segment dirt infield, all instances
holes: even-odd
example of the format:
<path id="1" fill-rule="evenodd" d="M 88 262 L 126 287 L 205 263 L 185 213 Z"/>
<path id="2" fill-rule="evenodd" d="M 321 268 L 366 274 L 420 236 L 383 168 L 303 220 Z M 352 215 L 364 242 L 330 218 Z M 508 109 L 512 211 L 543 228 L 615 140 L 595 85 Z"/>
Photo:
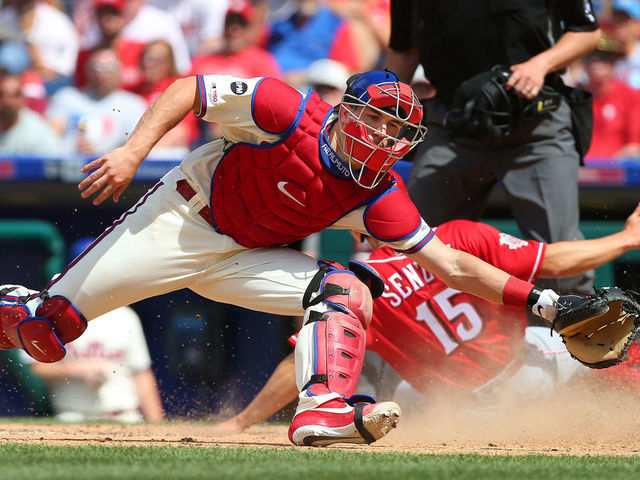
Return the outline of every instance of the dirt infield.
<path id="1" fill-rule="evenodd" d="M 528 405 L 504 405 L 491 411 L 469 412 L 450 404 L 432 408 L 429 412 L 418 415 L 404 415 L 397 430 L 370 446 L 348 445 L 327 447 L 358 451 L 438 454 L 475 453 L 491 455 L 515 455 L 532 454 L 555 455 L 613 455 L 640 456 L 640 416 L 632 414 L 640 396 L 633 390 L 596 391 L 578 389 L 557 394 L 551 399 Z M 251 427 L 242 434 L 222 435 L 212 433 L 213 421 L 172 421 L 162 424 L 145 424 L 129 425 L 105 423 L 67 424 L 39 420 L 35 422 L 15 423 L 0 423 L 0 444 L 17 443 L 56 445 L 87 445 L 91 444 L 152 446 L 169 445 L 212 447 L 295 448 L 288 442 L 286 425 L 263 424 Z"/>

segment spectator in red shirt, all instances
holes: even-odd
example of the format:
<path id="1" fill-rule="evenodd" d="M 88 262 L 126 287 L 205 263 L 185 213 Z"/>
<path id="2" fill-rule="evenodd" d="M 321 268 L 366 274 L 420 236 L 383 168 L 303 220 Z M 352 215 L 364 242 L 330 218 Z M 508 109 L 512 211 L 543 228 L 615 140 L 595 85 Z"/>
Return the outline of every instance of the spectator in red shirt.
<path id="1" fill-rule="evenodd" d="M 230 3 L 225 16 L 225 24 L 221 48 L 218 52 L 194 57 L 192 64 L 192 75 L 204 75 L 208 74 L 229 75 L 244 78 L 250 78 L 267 76 L 281 79 L 283 75 L 278 63 L 272 54 L 258 45 L 257 40 L 258 19 L 256 9 L 252 3 L 246 0 L 237 0 Z M 222 135 L 216 123 L 212 122 L 203 125 L 205 137 L 209 140 L 220 138 Z"/>
<path id="2" fill-rule="evenodd" d="M 602 47 L 588 55 L 584 60 L 587 83 L 584 87 L 592 92 L 594 96 L 593 104 L 594 118 L 593 136 L 591 146 L 586 156 L 587 161 L 594 161 L 598 159 L 610 159 L 628 156 L 636 156 L 640 154 L 640 93 L 624 82 L 615 78 L 615 61 L 621 57 L 622 53 L 614 50 L 606 50 Z"/>
<path id="3" fill-rule="evenodd" d="M 246 78 L 269 76 L 282 79 L 282 73 L 274 56 L 270 53 L 256 44 L 256 36 L 254 31 L 257 26 L 255 22 L 256 18 L 255 8 L 250 1 L 241 0 L 231 3 L 226 13 L 222 46 L 218 52 L 194 57 L 192 64 L 192 74 L 226 74 Z"/>
<path id="4" fill-rule="evenodd" d="M 125 14 L 126 0 L 94 0 L 95 15 L 100 38 L 98 42 L 85 44 L 79 52 L 75 77 L 75 84 L 79 89 L 87 85 L 86 71 L 86 64 L 90 55 L 96 50 L 103 48 L 111 48 L 116 51 L 121 65 L 121 74 L 120 87 L 127 90 L 135 90 L 142 80 L 142 73 L 140 69 L 140 59 L 145 43 L 121 37 L 121 33 L 127 23 L 128 19 Z"/>

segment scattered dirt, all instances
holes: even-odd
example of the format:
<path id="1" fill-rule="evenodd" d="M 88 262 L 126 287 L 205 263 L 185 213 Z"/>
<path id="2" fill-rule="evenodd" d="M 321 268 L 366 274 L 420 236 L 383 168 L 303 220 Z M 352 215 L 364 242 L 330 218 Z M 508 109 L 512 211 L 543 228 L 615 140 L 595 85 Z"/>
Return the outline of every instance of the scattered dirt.
<path id="1" fill-rule="evenodd" d="M 450 404 L 432 407 L 428 412 L 404 415 L 397 430 L 370 446 L 350 445 L 335 445 L 327 448 L 377 452 L 403 452 L 415 454 L 444 454 L 475 453 L 491 455 L 611 455 L 640 456 L 640 416 L 633 413 L 638 400 L 638 391 L 626 389 L 612 389 L 606 392 L 586 389 L 556 393 L 553 398 L 531 404 L 504 404 L 490 411 L 472 412 Z M 221 435 L 212 432 L 213 421 L 172 421 L 161 424 L 143 424 L 129 425 L 105 423 L 66 424 L 40 421 L 30 423 L 0 423 L 0 444 L 15 443 L 58 445 L 128 445 L 147 446 L 170 445 L 210 447 L 301 448 L 290 445 L 287 436 L 287 426 L 279 424 L 264 424 L 251 427 L 241 434 Z"/>

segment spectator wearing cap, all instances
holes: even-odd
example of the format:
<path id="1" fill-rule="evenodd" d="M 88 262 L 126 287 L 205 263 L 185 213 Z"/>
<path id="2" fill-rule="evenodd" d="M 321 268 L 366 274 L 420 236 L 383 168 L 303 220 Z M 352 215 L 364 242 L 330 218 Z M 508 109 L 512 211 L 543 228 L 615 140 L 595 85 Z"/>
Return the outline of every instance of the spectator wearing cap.
<path id="1" fill-rule="evenodd" d="M 56 133 L 40 115 L 25 106 L 25 98 L 23 94 L 23 83 L 21 75 L 2 70 L 0 74 L 0 154 L 23 154 L 32 155 L 57 154 L 61 152 L 62 148 L 61 138 Z"/>
<path id="2" fill-rule="evenodd" d="M 584 65 L 587 81 L 582 87 L 592 92 L 594 121 L 591 145 L 584 162 L 612 160 L 622 157 L 637 156 L 640 152 L 640 92 L 615 77 L 615 62 L 625 54 L 619 44 L 604 35 L 602 40 L 596 50 L 588 54 L 584 59 Z"/>
<path id="3" fill-rule="evenodd" d="M 269 26 L 267 48 L 276 58 L 285 76 L 285 81 L 300 88 L 306 82 L 306 70 L 313 61 L 325 58 L 329 58 L 343 63 L 351 72 L 360 71 L 361 60 L 358 53 L 357 44 L 350 23 L 325 5 L 319 0 L 295 0 L 293 13 L 283 19 L 273 21 Z"/>
<path id="4" fill-rule="evenodd" d="M 9 0 L 3 2 L 0 14 L 0 26 L 14 30 L 26 43 L 29 48 L 31 67 L 43 80 L 48 95 L 54 93 L 57 89 L 70 84 L 75 70 L 79 47 L 79 39 L 73 23 L 66 13 L 59 10 L 43 0 Z"/>
<path id="5" fill-rule="evenodd" d="M 191 64 L 189 51 L 183 34 L 179 24 L 169 12 L 147 4 L 145 0 L 93 0 L 96 20 L 87 28 L 82 40 L 82 47 L 86 57 L 93 49 L 108 47 L 113 48 L 119 53 L 119 57 L 123 66 L 122 88 L 127 89 L 135 88 L 140 83 L 142 75 L 139 69 L 140 61 L 140 56 L 145 45 L 151 41 L 163 39 L 170 43 L 174 53 L 178 74 L 188 74 Z M 84 83 L 78 79 L 76 85 L 81 87 Z M 82 66 L 79 65 L 77 73 L 82 74 Z"/>
<path id="6" fill-rule="evenodd" d="M 349 71 L 342 63 L 329 59 L 320 59 L 312 63 L 307 71 L 307 82 L 310 88 L 317 92 L 323 99 L 323 100 L 331 105 L 335 106 L 341 101 L 345 91 L 347 79 L 349 78 Z"/>
<path id="7" fill-rule="evenodd" d="M 71 86 L 61 89 L 52 96 L 46 112 L 46 117 L 58 132 L 65 136 L 67 150 L 71 152 L 79 152 L 87 154 L 97 154 L 105 152 L 123 144 L 144 112 L 146 105 L 141 96 L 117 88 L 120 82 L 120 64 L 116 52 L 111 49 L 98 49 L 91 54 L 87 63 L 87 87 L 80 89 Z"/>
<path id="8" fill-rule="evenodd" d="M 225 16 L 225 24 L 221 49 L 215 53 L 198 56 L 193 59 L 192 74 L 225 74 L 245 78 L 269 76 L 282 79 L 282 73 L 277 61 L 271 53 L 256 44 L 256 10 L 251 2 L 244 0 L 240 0 L 231 2 Z"/>
<path id="9" fill-rule="evenodd" d="M 611 12 L 609 21 L 604 23 L 606 30 L 621 47 L 624 55 L 616 61 L 615 69 L 617 77 L 636 89 L 640 89 L 640 3 L 636 0 L 614 0 L 611 5 Z"/>

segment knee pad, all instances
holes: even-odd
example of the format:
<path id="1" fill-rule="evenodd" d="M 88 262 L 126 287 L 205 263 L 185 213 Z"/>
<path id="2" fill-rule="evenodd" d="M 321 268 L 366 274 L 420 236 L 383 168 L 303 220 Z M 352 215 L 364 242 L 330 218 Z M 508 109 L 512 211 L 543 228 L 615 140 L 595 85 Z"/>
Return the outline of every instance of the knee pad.
<path id="1" fill-rule="evenodd" d="M 344 397 L 349 397 L 354 394 L 359 380 L 365 353 L 366 335 L 363 322 L 353 316 L 337 311 L 329 311 L 323 313 L 312 311 L 307 322 L 299 334 L 296 349 L 296 373 L 300 384 L 304 385 L 301 390 L 307 389 L 311 395 L 326 393 L 327 387 L 330 392 L 337 393 Z M 324 387 L 319 389 L 314 385 L 321 385 Z"/>
<path id="2" fill-rule="evenodd" d="M 368 328 L 371 320 L 373 306 L 372 299 L 382 294 L 384 290 L 384 283 L 377 273 L 365 264 L 358 262 L 349 262 L 350 270 L 344 269 L 341 265 L 334 262 L 320 262 L 320 268 L 305 291 L 303 298 L 303 308 L 307 309 L 322 302 L 348 315 L 353 315 L 362 322 L 364 329 Z"/>
<path id="3" fill-rule="evenodd" d="M 76 339 L 85 331 L 87 323 L 83 316 L 79 313 L 67 299 L 61 296 L 49 297 L 45 291 L 29 299 L 19 299 L 14 303 L 10 304 L 4 303 L 0 308 L 0 348 L 4 349 L 13 348 L 22 348 L 31 356 L 39 362 L 50 363 L 61 360 L 67 352 L 63 345 Z M 35 316 L 32 312 L 32 301 L 37 297 L 43 300 L 35 309 Z"/>

